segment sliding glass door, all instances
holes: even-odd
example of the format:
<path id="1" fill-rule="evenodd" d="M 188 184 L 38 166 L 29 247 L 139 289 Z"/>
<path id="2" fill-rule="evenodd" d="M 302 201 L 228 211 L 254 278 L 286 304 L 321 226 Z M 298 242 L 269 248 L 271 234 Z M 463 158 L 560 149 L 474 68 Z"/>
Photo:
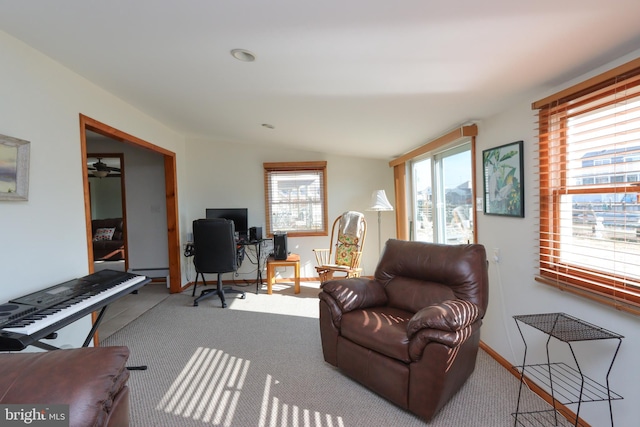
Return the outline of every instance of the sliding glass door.
<path id="1" fill-rule="evenodd" d="M 471 143 L 467 142 L 461 145 L 428 154 L 412 161 L 411 173 L 412 191 L 412 220 L 410 224 L 410 234 L 412 240 L 436 243 L 454 244 L 471 243 L 475 241 L 473 233 L 473 203 Z"/>
<path id="2" fill-rule="evenodd" d="M 425 158 L 413 161 L 411 175 L 413 185 L 412 191 L 413 221 L 410 222 L 410 235 L 412 240 L 427 242 L 435 242 L 433 237 L 434 227 L 433 203 L 432 190 L 432 161 L 431 157 Z"/>

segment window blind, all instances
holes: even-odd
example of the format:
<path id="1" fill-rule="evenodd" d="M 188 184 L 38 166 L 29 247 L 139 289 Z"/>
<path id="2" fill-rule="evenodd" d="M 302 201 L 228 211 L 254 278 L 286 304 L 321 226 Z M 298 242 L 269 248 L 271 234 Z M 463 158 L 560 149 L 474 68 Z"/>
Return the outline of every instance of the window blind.
<path id="1" fill-rule="evenodd" d="M 265 181 L 266 225 L 268 234 L 271 235 L 275 232 L 285 232 L 289 235 L 298 236 L 327 235 L 326 177 L 326 162 L 298 162 L 294 163 L 264 163 Z"/>
<path id="2" fill-rule="evenodd" d="M 628 311 L 640 313 L 640 188 L 640 63 L 636 61 L 631 66 L 627 65 L 542 101 L 533 104 L 533 108 L 538 109 L 540 218 L 539 241 L 539 281 L 585 295 Z"/>

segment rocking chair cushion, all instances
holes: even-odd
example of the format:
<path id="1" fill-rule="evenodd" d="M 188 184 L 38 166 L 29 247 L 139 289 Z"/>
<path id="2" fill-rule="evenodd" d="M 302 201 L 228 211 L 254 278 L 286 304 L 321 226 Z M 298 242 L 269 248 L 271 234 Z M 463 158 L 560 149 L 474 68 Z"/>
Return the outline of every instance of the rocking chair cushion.
<path id="1" fill-rule="evenodd" d="M 336 264 L 346 266 L 352 266 L 354 255 L 359 251 L 358 242 L 358 238 L 354 236 L 340 235 L 338 239 L 338 243 L 336 251 L 336 256 L 335 258 Z"/>

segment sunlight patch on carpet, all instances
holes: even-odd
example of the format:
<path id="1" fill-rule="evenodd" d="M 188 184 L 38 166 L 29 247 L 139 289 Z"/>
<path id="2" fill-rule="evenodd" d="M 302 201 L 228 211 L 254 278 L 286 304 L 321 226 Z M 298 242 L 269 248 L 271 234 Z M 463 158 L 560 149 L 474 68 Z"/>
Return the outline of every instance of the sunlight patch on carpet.
<path id="1" fill-rule="evenodd" d="M 156 407 L 156 409 L 176 415 L 218 425 L 230 426 L 233 418 L 248 369 L 250 365 L 250 361 L 232 356 L 220 350 L 198 347 L 181 372 Z"/>
<path id="2" fill-rule="evenodd" d="M 263 394 L 258 427 L 265 427 L 287 426 L 296 427 L 344 427 L 344 423 L 342 417 L 329 414 L 323 414 L 317 411 L 312 411 L 308 409 L 302 409 L 296 405 L 291 405 L 287 403 L 281 403 L 274 390 L 279 383 L 279 381 L 273 379 L 272 375 L 267 375 Z"/>

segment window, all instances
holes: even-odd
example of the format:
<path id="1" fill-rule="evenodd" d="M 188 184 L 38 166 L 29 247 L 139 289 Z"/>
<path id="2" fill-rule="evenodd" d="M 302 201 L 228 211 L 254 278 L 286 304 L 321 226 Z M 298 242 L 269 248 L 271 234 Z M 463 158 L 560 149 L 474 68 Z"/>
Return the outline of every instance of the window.
<path id="1" fill-rule="evenodd" d="M 268 236 L 276 232 L 285 232 L 290 236 L 302 236 L 327 235 L 326 172 L 326 162 L 297 162 L 293 163 L 264 163 L 265 199 L 266 224 Z"/>
<path id="2" fill-rule="evenodd" d="M 475 139 L 478 130 L 477 125 L 473 124 L 455 129 L 389 162 L 394 171 L 396 206 L 396 233 L 398 239 L 445 243 L 466 243 L 475 241 L 475 213 L 473 197 L 475 184 Z"/>
<path id="3" fill-rule="evenodd" d="M 471 143 L 468 142 L 453 148 L 447 148 L 412 161 L 412 170 L 411 174 L 412 184 L 413 217 L 411 238 L 412 240 L 436 243 L 457 244 L 474 243 L 473 226 L 473 204 Z"/>
<path id="4" fill-rule="evenodd" d="M 640 59 L 533 104 L 534 108 L 539 110 L 539 181 L 540 187 L 539 280 L 601 301 L 631 312 L 640 313 L 640 184 L 637 180 L 640 173 Z"/>

